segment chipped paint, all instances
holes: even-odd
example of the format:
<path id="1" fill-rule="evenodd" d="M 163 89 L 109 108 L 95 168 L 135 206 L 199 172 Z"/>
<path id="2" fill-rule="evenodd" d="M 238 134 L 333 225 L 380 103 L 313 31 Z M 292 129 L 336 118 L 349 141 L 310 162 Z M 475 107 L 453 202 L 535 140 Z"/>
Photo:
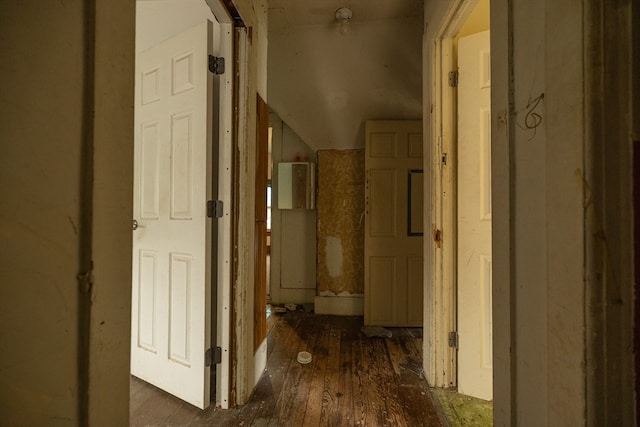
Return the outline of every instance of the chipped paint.
<path id="1" fill-rule="evenodd" d="M 318 249 L 318 262 L 317 273 L 318 295 L 327 290 L 336 296 L 344 292 L 348 294 L 361 294 L 364 290 L 364 231 L 361 219 L 364 208 L 364 150 L 320 150 L 318 154 L 318 223 L 317 227 Z"/>
<path id="2" fill-rule="evenodd" d="M 347 291 L 343 291 L 337 294 L 331 291 L 326 290 L 322 291 L 318 291 L 318 296 L 325 297 L 362 297 L 365 295 L 362 293 L 351 293 Z"/>

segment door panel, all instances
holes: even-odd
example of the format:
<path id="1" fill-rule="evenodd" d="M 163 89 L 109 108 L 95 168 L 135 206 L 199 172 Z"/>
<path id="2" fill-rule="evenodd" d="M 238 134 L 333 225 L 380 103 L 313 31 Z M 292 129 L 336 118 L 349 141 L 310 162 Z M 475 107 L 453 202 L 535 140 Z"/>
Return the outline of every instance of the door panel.
<path id="1" fill-rule="evenodd" d="M 423 303 L 423 275 L 424 267 L 422 257 L 409 257 L 407 261 L 408 263 L 408 273 L 407 277 L 408 283 L 408 323 L 413 324 L 422 324 L 423 314 L 422 315 Z"/>
<path id="2" fill-rule="evenodd" d="M 491 301 L 492 294 L 491 235 L 491 192 L 490 87 L 489 52 L 489 31 L 461 38 L 458 47 L 459 84 L 458 89 L 458 226 L 458 328 L 459 340 L 458 363 L 458 389 L 461 393 L 488 400 L 492 400 L 492 324 Z"/>
<path id="3" fill-rule="evenodd" d="M 397 286 L 395 273 L 396 269 L 395 257 L 389 257 L 373 256 L 368 258 L 369 264 L 370 280 L 368 304 L 368 309 L 371 314 L 370 321 L 365 320 L 365 324 L 374 324 L 381 323 L 391 325 L 394 321 L 395 296 L 394 290 Z"/>
<path id="4" fill-rule="evenodd" d="M 369 217 L 369 235 L 373 237 L 396 237 L 396 214 L 397 186 L 396 171 L 392 169 L 371 169 L 368 171 L 369 205 L 368 213 Z"/>
<path id="5" fill-rule="evenodd" d="M 422 175 L 422 123 L 418 121 L 369 121 L 366 125 L 365 158 L 366 179 L 365 244 L 365 324 L 384 326 L 422 326 L 423 309 L 422 294 L 423 290 L 422 223 L 424 215 Z"/>
<path id="6" fill-rule="evenodd" d="M 206 215 L 206 201 L 211 197 L 212 151 L 212 128 L 209 122 L 213 114 L 212 79 L 207 66 L 211 45 L 213 23 L 206 21 L 143 52 L 137 57 L 134 164 L 134 216 L 139 226 L 133 234 L 132 337 L 131 368 L 132 374 L 200 408 L 206 408 L 210 402 L 210 368 L 205 366 L 205 350 L 210 345 L 211 287 L 211 224 Z"/>

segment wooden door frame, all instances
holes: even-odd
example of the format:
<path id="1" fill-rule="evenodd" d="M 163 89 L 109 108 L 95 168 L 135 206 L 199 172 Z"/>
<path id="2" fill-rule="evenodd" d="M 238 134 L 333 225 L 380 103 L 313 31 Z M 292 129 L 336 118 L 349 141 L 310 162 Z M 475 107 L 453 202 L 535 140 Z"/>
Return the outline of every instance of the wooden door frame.
<path id="1" fill-rule="evenodd" d="M 429 128 L 424 133 L 429 142 L 425 157 L 425 170 L 430 170 L 431 174 L 425 186 L 430 193 L 424 197 L 431 204 L 427 210 L 431 227 L 431 239 L 425 238 L 425 269 L 425 314 L 424 328 L 430 339 L 425 341 L 424 356 L 424 367 L 431 385 L 435 387 L 457 387 L 457 351 L 449 345 L 449 333 L 456 331 L 456 237 L 456 183 L 457 95 L 455 87 L 449 86 L 449 72 L 457 68 L 456 50 L 454 40 L 475 5 L 475 0 L 453 0 L 439 23 L 435 23 L 433 32 L 426 37 L 428 54 L 432 67 L 425 69 L 426 79 L 430 88 L 430 97 L 426 97 L 431 115 L 423 121 Z"/>
<path id="2" fill-rule="evenodd" d="M 235 105 L 233 155 L 233 204 L 232 208 L 233 224 L 233 253 L 231 311 L 230 315 L 232 328 L 231 335 L 232 362 L 230 366 L 232 379 L 230 394 L 230 406 L 244 404 L 249 398 L 254 386 L 266 363 L 266 340 L 254 350 L 254 296 L 255 202 L 255 151 L 256 137 L 255 96 L 258 92 L 252 79 L 255 73 L 252 34 L 252 27 L 240 25 L 236 20 L 234 62 L 237 70 L 234 74 L 235 82 Z"/>
<path id="3" fill-rule="evenodd" d="M 635 414 L 636 426 L 640 420 L 638 397 L 638 355 L 633 353 L 634 333 L 638 349 L 640 344 L 638 308 L 639 255 L 638 228 L 633 229 L 640 223 L 638 209 L 638 185 L 640 119 L 638 74 L 640 62 L 635 54 L 640 46 L 640 32 L 633 24 L 640 14 L 640 2 L 613 1 L 606 4 L 600 0 L 585 2 L 584 24 L 588 29 L 583 36 L 585 51 L 584 101 L 585 109 L 585 195 L 589 196 L 585 208 L 585 316 L 586 426 L 634 424 L 632 420 Z M 602 75 L 615 75 L 617 79 L 603 79 Z"/>
<path id="4" fill-rule="evenodd" d="M 254 324 L 253 337 L 254 351 L 256 351 L 266 337 L 266 265 L 267 247 L 266 242 L 267 234 L 266 215 L 267 211 L 266 190 L 268 179 L 268 138 L 269 116 L 268 108 L 266 103 L 258 93 L 256 99 L 256 141 L 255 214 L 255 235 L 254 264 Z"/>

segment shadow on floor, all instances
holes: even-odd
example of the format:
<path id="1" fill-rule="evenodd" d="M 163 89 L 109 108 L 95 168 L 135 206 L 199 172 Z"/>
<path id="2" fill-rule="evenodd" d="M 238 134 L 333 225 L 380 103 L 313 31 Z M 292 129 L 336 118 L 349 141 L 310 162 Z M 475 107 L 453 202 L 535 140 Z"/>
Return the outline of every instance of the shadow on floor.
<path id="1" fill-rule="evenodd" d="M 248 402 L 244 405 L 225 410 L 211 406 L 205 410 L 198 409 L 136 378 L 131 378 L 130 427 L 163 426 L 198 427 L 257 426 L 291 427 L 308 426 L 408 426 L 443 427 L 447 425 L 422 371 L 422 328 L 394 328 L 391 338 L 368 338 L 361 331 L 363 317 L 315 315 L 300 309 L 273 316 L 268 319 L 267 366 Z M 296 359 L 302 350 L 313 355 L 311 363 L 300 364 Z"/>

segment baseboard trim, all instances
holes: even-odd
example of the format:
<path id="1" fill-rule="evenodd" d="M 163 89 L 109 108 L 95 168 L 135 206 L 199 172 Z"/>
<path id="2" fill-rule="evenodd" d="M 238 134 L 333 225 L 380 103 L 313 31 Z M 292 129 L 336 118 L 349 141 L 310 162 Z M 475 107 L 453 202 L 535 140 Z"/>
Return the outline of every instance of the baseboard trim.
<path id="1" fill-rule="evenodd" d="M 351 315 L 360 316 L 364 315 L 364 300 L 363 296 L 316 296 L 314 302 L 314 312 L 318 314 L 340 315 L 347 316 Z"/>

